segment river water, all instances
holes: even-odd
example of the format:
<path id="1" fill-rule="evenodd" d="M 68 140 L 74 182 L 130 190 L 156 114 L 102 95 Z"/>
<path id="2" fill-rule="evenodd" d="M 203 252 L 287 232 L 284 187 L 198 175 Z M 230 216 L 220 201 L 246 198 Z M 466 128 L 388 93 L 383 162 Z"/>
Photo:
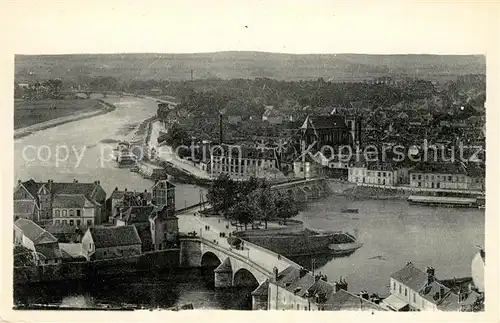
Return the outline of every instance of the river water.
<path id="1" fill-rule="evenodd" d="M 421 268 L 433 265 L 439 278 L 446 278 L 470 276 L 470 264 L 477 251 L 475 245 L 484 245 L 484 212 L 476 209 L 453 209 L 410 206 L 405 201 L 372 200 L 353 201 L 341 196 L 331 196 L 309 204 L 299 217 L 308 227 L 328 230 L 347 230 L 358 235 L 358 240 L 365 245 L 350 256 L 341 258 L 315 257 L 316 270 L 325 273 L 330 281 L 336 280 L 341 276 L 347 280 L 350 291 L 357 293 L 363 289 L 384 295 L 388 293 L 389 274 L 403 267 L 408 260 Z M 117 110 L 103 115 L 66 124 L 39 132 L 15 141 L 15 178 L 25 180 L 31 178 L 38 180 L 70 181 L 74 178 L 82 182 L 100 180 L 102 186 L 109 194 L 115 187 L 139 190 L 149 189 L 153 183 L 126 169 L 117 169 L 113 161 L 101 161 L 108 151 L 102 139 L 121 140 L 131 139 L 138 124 L 156 113 L 156 102 L 130 97 L 119 98 L 111 96 L 108 101 L 117 105 Z M 194 270 L 129 275 L 88 282 L 66 282 L 60 286 L 49 284 L 42 284 L 36 288 L 23 288 L 15 291 L 15 300 L 19 302 L 90 306 L 97 303 L 144 305 L 148 307 L 167 307 L 191 303 L 197 308 L 249 309 L 249 291 L 216 291 L 213 285 L 213 274 Z M 176 203 L 178 208 L 199 202 L 199 188 L 193 185 L 177 184 Z M 72 151 L 66 161 L 57 163 L 54 155 L 57 147 L 64 145 Z M 360 209 L 358 214 L 341 214 L 340 210 L 347 207 Z M 313 259 L 299 259 L 305 266 L 309 267 Z M 36 149 L 47 145 L 40 152 L 43 161 L 36 157 Z M 46 159 L 48 150 L 52 156 Z M 77 158 L 83 156 L 79 164 Z"/>

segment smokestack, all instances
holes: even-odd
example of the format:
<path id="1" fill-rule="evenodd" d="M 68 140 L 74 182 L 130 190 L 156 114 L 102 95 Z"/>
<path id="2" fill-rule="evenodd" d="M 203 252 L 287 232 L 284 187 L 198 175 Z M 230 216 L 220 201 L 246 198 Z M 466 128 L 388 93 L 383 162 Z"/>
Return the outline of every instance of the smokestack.
<path id="1" fill-rule="evenodd" d="M 219 113 L 219 144 L 222 144 L 223 142 L 223 131 L 222 126 L 223 128 L 222 121 L 222 113 Z"/>

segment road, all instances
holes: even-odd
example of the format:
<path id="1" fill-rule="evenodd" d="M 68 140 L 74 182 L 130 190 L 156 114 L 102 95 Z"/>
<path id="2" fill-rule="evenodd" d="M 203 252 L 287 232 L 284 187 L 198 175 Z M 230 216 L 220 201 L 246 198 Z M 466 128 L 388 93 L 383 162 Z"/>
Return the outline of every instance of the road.
<path id="1" fill-rule="evenodd" d="M 176 167 L 185 171 L 199 178 L 206 179 L 210 179 L 210 175 L 205 171 L 198 168 L 191 163 L 180 158 L 178 156 L 173 150 L 172 147 L 164 145 L 158 147 L 158 138 L 161 131 L 165 131 L 162 127 L 160 122 L 158 121 L 152 123 L 152 126 L 150 140 L 148 144 L 150 148 L 154 148 L 158 154 L 158 159 L 164 161 L 169 162 Z"/>
<path id="2" fill-rule="evenodd" d="M 233 226 L 225 220 L 217 217 L 207 217 L 195 216 L 194 213 L 200 211 L 196 209 L 191 209 L 191 210 L 178 214 L 179 222 L 179 230 L 186 233 L 189 232 L 196 231 L 198 236 L 208 240 L 214 242 L 220 246 L 238 254 L 250 260 L 260 266 L 272 272 L 272 267 L 276 266 L 280 272 L 291 265 L 300 266 L 283 257 L 278 258 L 278 255 L 273 252 L 246 242 L 245 241 L 243 250 L 232 248 L 227 241 L 230 232 L 236 231 L 236 227 Z M 221 237 L 219 232 L 225 232 L 227 237 Z M 209 226 L 209 230 L 205 230 L 205 226 Z M 229 227 L 225 228 L 227 224 Z"/>

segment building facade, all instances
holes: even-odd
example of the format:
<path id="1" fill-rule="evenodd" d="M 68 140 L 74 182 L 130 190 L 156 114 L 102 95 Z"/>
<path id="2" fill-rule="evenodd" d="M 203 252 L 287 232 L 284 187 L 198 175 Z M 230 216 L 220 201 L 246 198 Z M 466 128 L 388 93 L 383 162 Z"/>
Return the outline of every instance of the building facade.
<path id="1" fill-rule="evenodd" d="M 20 218 L 14 222 L 14 245 L 19 245 L 29 250 L 33 253 L 35 261 L 37 265 L 52 265 L 62 263 L 62 254 L 59 247 L 58 241 L 54 236 L 44 229 L 39 226 L 31 220 Z"/>
<path id="2" fill-rule="evenodd" d="M 401 172 L 390 164 L 388 163 L 352 163 L 348 168 L 348 181 L 352 183 L 356 183 L 373 184 L 387 186 L 397 186 L 402 178 L 401 176 Z"/>
<path id="3" fill-rule="evenodd" d="M 175 185 L 166 180 L 159 180 L 155 182 L 152 188 L 152 204 L 160 209 L 162 209 L 166 206 L 172 214 L 175 213 Z"/>
<path id="4" fill-rule="evenodd" d="M 135 226 L 117 226 L 115 227 L 90 227 L 86 232 L 82 238 L 82 255 L 88 260 L 95 260 L 117 258 L 141 255 L 141 250 L 142 244 L 139 235 Z"/>
<path id="5" fill-rule="evenodd" d="M 224 173 L 229 175 L 231 179 L 238 180 L 247 180 L 252 177 L 261 178 L 268 178 L 277 177 L 282 175 L 279 169 L 278 160 L 275 149 L 264 147 L 260 148 L 248 146 L 235 146 L 223 144 L 213 149 L 210 162 L 211 168 L 211 177 L 215 178 Z"/>
<path id="6" fill-rule="evenodd" d="M 420 188 L 452 189 L 455 190 L 484 190 L 485 180 L 484 173 L 476 173 L 468 172 L 464 165 L 449 163 L 422 163 L 410 171 L 410 186 Z"/>
<path id="7" fill-rule="evenodd" d="M 19 218 L 27 218 L 41 224 L 50 224 L 55 223 L 54 217 L 57 213 L 56 210 L 59 210 L 59 221 L 63 221 L 62 211 L 65 210 L 69 220 L 69 213 L 70 209 L 74 215 L 74 226 L 76 223 L 77 212 L 79 209 L 80 215 L 79 221 L 88 221 L 92 213 L 93 215 L 93 224 L 99 224 L 105 220 L 105 212 L 102 211 L 106 198 L 106 194 L 100 185 L 99 180 L 92 183 L 79 183 L 76 179 L 72 183 L 56 182 L 49 180 L 46 182 L 36 182 L 32 179 L 24 182 L 19 181 L 14 193 L 14 215 Z"/>

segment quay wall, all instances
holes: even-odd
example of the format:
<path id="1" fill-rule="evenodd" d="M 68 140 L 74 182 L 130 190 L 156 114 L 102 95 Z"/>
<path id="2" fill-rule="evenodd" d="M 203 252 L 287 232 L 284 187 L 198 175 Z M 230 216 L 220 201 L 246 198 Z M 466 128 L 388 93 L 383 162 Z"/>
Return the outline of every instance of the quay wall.
<path id="1" fill-rule="evenodd" d="M 22 284 L 76 279 L 80 279 L 97 276 L 115 275 L 118 274 L 178 267 L 179 265 L 179 249 L 169 249 L 165 250 L 145 253 L 139 256 L 90 261 L 74 262 L 66 262 L 61 264 L 53 265 L 14 267 L 14 284 Z"/>

